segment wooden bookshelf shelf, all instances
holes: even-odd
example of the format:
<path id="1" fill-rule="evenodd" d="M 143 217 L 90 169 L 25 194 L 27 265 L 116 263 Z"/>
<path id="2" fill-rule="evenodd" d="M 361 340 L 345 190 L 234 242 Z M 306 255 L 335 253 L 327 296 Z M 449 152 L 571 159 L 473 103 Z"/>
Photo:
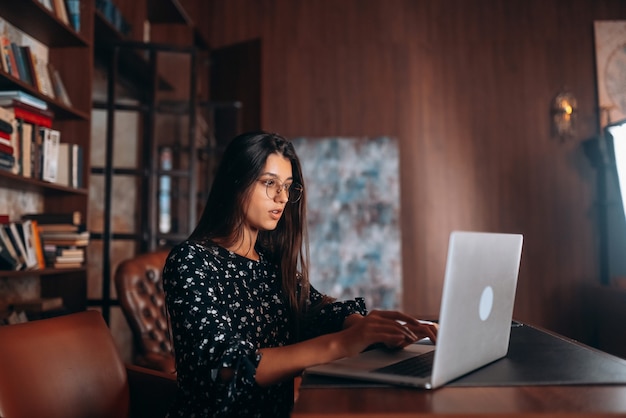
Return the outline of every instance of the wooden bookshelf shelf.
<path id="1" fill-rule="evenodd" d="M 3 71 L 0 70 L 0 90 L 21 90 L 31 95 L 44 100 L 48 103 L 48 109 L 54 113 L 54 119 L 59 120 L 74 119 L 86 121 L 90 119 L 90 115 L 83 111 L 68 106 L 56 99 L 51 98 L 42 94 L 30 85 L 22 81 L 17 79 Z"/>
<path id="2" fill-rule="evenodd" d="M 0 0 L 0 17 L 10 28 L 11 41 L 20 46 L 22 35 L 35 39 L 44 46 L 47 60 L 58 73 L 71 100 L 71 105 L 43 94 L 36 87 L 0 70 L 0 90 L 19 90 L 45 101 L 53 115 L 50 119 L 51 129 L 58 131 L 61 137 L 61 142 L 80 146 L 82 150 L 81 180 L 86 187 L 74 188 L 0 170 L 0 189 L 9 196 L 11 201 L 18 201 L 18 197 L 23 191 L 35 196 L 29 196 L 42 213 L 80 212 L 83 216 L 87 215 L 89 192 L 89 169 L 91 138 L 91 111 L 93 76 L 93 35 L 95 0 L 80 0 L 81 31 L 77 32 L 69 25 L 60 20 L 54 12 L 50 11 L 37 0 Z M 68 313 L 83 310 L 87 307 L 87 267 L 58 269 L 48 268 L 19 271 L 0 271 L 0 278 L 21 282 L 14 288 L 3 288 L 0 294 L 0 300 L 20 300 L 34 297 L 32 294 L 37 287 L 32 285 L 33 280 L 39 281 L 40 297 L 61 297 Z M 19 222 L 27 207 L 9 202 L 4 211 L 12 221 Z M 29 120 L 34 130 L 40 124 Z M 18 158 L 23 154 L 13 153 Z M 25 144 L 17 138 L 18 144 Z"/>
<path id="3" fill-rule="evenodd" d="M 88 190 L 84 188 L 73 188 L 32 178 L 30 178 L 14 174 L 4 170 L 0 170 L 0 188 L 5 188 L 17 190 L 22 190 L 41 193 L 46 196 L 63 194 L 88 195 Z"/>
<path id="4" fill-rule="evenodd" d="M 0 2 L 0 16 L 10 22 L 19 29 L 27 33 L 48 46 L 52 48 L 57 47 L 86 47 L 90 44 L 82 35 L 76 32 L 69 26 L 64 23 L 42 5 L 36 1 L 26 0 L 17 0 L 9 1 L 5 0 Z"/>

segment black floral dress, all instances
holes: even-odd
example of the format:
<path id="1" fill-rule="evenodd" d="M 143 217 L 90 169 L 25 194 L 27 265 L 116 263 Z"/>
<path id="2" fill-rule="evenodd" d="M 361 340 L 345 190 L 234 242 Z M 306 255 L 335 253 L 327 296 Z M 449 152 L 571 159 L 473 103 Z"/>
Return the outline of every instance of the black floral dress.
<path id="1" fill-rule="evenodd" d="M 186 241 L 171 250 L 164 269 L 163 280 L 173 333 L 179 391 L 177 398 L 170 410 L 169 417 L 289 417 L 293 404 L 293 382 L 289 380 L 266 388 L 257 385 L 255 379 L 256 368 L 262 358 L 259 349 L 296 343 L 293 322 L 287 304 L 283 301 L 279 269 L 260 253 L 260 261 L 254 261 L 236 254 L 214 244 Z M 332 303 L 322 309 L 307 329 L 306 338 L 340 330 L 345 318 L 354 313 L 366 314 L 363 299 Z M 226 383 L 217 374 L 224 367 L 234 370 L 234 377 Z M 311 287 L 310 299 L 312 303 L 324 297 Z"/>

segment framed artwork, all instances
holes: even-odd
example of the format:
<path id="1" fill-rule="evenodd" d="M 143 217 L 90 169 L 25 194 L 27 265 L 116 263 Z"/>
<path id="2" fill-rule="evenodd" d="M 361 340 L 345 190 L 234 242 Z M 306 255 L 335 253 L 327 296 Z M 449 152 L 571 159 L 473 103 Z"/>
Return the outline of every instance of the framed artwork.
<path id="1" fill-rule="evenodd" d="M 597 79 L 598 101 L 600 112 L 600 128 L 604 128 L 608 124 L 626 119 L 626 21 L 594 21 Z"/>
<path id="2" fill-rule="evenodd" d="M 310 278 L 312 285 L 321 292 L 338 299 L 364 297 L 369 308 L 388 309 L 399 309 L 401 286 L 401 244 L 399 224 L 400 207 L 399 196 L 399 162 L 397 141 L 391 137 L 359 138 L 348 137 L 308 138 L 294 138 L 294 145 L 302 162 L 307 198 L 308 227 L 311 259 Z"/>

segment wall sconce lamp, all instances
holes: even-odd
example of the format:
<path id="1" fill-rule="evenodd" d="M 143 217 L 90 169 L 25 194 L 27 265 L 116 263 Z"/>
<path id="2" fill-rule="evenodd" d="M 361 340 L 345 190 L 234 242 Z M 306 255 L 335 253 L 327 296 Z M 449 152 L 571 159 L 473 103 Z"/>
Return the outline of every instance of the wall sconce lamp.
<path id="1" fill-rule="evenodd" d="M 577 100 L 572 93 L 565 89 L 564 89 L 556 95 L 551 104 L 552 124 L 552 128 L 553 136 L 557 137 L 562 141 L 572 138 L 576 132 L 577 106 Z"/>

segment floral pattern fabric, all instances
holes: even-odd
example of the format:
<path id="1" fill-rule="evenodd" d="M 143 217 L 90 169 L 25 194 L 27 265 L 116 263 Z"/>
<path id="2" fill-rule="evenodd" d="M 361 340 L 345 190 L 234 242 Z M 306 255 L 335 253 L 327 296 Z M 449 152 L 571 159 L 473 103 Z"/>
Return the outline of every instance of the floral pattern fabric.
<path id="1" fill-rule="evenodd" d="M 163 277 L 167 305 L 173 333 L 179 391 L 168 417 L 289 417 L 293 404 L 293 382 L 289 380 L 269 387 L 259 387 L 255 380 L 256 369 L 261 359 L 259 349 L 296 343 L 293 320 L 288 306 L 283 297 L 279 269 L 260 252 L 260 261 L 250 260 L 209 242 L 186 241 L 172 249 L 164 268 Z M 332 303 L 322 308 L 306 327 L 305 339 L 340 330 L 346 317 L 355 313 L 366 314 L 363 299 Z M 221 380 L 219 373 L 223 367 L 233 370 L 233 378 Z M 310 303 L 315 303 L 324 297 L 311 286 Z"/>

